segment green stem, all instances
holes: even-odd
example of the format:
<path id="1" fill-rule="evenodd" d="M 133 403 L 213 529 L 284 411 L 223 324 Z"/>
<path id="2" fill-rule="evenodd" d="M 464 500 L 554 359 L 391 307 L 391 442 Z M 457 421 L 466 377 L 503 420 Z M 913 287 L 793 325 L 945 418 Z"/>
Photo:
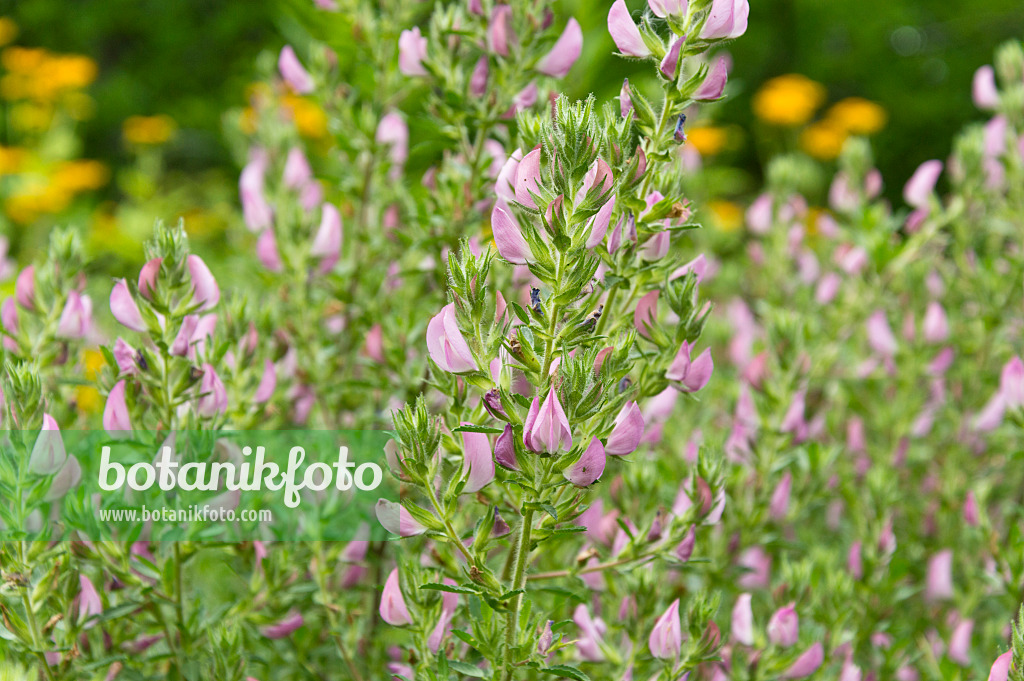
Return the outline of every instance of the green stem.
<path id="1" fill-rule="evenodd" d="M 607 319 L 611 317 L 614 308 L 614 304 L 620 287 L 616 285 L 610 289 L 601 316 L 598 321 L 595 331 L 595 336 L 601 336 L 607 324 Z"/>
<path id="2" fill-rule="evenodd" d="M 513 590 L 523 589 L 526 579 L 526 566 L 529 554 L 534 511 L 529 507 L 524 513 L 516 553 L 515 570 L 513 576 Z M 507 615 L 506 622 L 503 681 L 509 681 L 513 679 L 516 666 L 513 653 L 518 631 L 518 619 L 522 597 L 522 593 L 516 593 L 512 599 L 511 609 Z"/>
<path id="3" fill-rule="evenodd" d="M 317 547 L 318 563 L 316 573 L 322 602 L 327 615 L 331 633 L 337 648 L 348 668 L 352 681 L 364 681 L 362 677 L 346 647 L 342 638 L 337 614 L 333 609 L 330 602 L 330 594 L 327 584 L 324 569 L 327 563 L 322 541 L 317 541 Z"/>
<path id="4" fill-rule="evenodd" d="M 553 304 L 549 311 L 548 336 L 545 346 L 543 370 L 541 376 L 542 381 L 549 375 L 551 364 L 554 358 L 555 341 L 555 337 L 557 326 L 561 311 L 559 306 Z M 555 275 L 556 287 L 553 292 L 552 296 L 556 297 L 561 294 L 561 285 L 565 263 L 565 255 L 560 250 L 556 266 L 556 271 Z"/>
<path id="5" fill-rule="evenodd" d="M 30 594 L 31 590 L 31 578 L 26 577 L 28 582 L 22 593 L 22 600 L 30 630 L 33 652 L 38 659 L 49 681 L 57 681 L 54 673 L 46 659 L 42 647 L 42 639 L 34 610 L 34 605 Z M 26 561 L 25 540 L 17 543 L 19 551 L 19 563 L 29 576 L 31 572 Z"/>
<path id="6" fill-rule="evenodd" d="M 475 561 L 458 536 L 445 513 L 441 510 L 441 505 L 432 487 L 428 484 L 426 487 L 429 498 L 437 514 L 441 519 L 447 535 L 449 539 L 459 550 L 470 564 L 474 565 Z"/>

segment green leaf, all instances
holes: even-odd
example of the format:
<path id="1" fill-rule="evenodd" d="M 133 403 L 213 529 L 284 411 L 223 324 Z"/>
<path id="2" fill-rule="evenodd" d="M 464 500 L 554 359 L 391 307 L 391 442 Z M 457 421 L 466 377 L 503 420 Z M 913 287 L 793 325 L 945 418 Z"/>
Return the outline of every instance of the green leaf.
<path id="1" fill-rule="evenodd" d="M 467 663 L 455 660 L 449 660 L 448 665 L 451 669 L 456 671 L 457 673 L 475 678 L 488 678 L 488 674 L 483 669 Z"/>
<path id="2" fill-rule="evenodd" d="M 496 428 L 478 425 L 461 425 L 452 429 L 453 432 L 466 432 L 475 433 L 496 434 L 500 434 L 504 432 L 503 429 L 498 429 Z"/>
<path id="3" fill-rule="evenodd" d="M 420 586 L 419 588 L 425 590 L 433 590 L 459 594 L 471 594 L 475 595 L 480 593 L 479 589 L 474 587 L 455 585 L 449 585 L 441 583 L 428 583 Z"/>
<path id="4" fill-rule="evenodd" d="M 566 665 L 557 665 L 545 668 L 540 671 L 553 675 L 572 679 L 576 681 L 590 681 L 590 678 L 582 671 L 574 667 Z"/>

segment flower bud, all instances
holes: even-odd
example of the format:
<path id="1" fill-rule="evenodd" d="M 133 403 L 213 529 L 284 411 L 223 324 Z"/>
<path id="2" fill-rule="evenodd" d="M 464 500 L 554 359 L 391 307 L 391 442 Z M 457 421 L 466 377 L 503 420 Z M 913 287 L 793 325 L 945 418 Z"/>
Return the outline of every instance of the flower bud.
<path id="1" fill-rule="evenodd" d="M 388 501 L 384 499 L 379 499 L 375 507 L 375 514 L 379 522 L 386 530 L 400 537 L 410 537 L 424 533 L 428 529 L 416 520 L 412 516 L 401 504 Z"/>
<path id="2" fill-rule="evenodd" d="M 319 270 L 322 274 L 334 267 L 340 257 L 342 237 L 342 222 L 340 213 L 334 205 L 325 202 L 322 206 L 322 215 L 319 227 L 310 248 L 310 256 L 322 258 Z"/>
<path id="3" fill-rule="evenodd" d="M 28 469 L 31 473 L 42 475 L 51 475 L 61 469 L 67 460 L 67 456 L 60 430 L 54 418 L 48 414 L 44 414 L 42 428 L 35 442 L 29 458 Z"/>
<path id="4" fill-rule="evenodd" d="M 718 56 L 710 67 L 704 80 L 698 89 L 693 93 L 692 98 L 697 101 L 715 101 L 722 97 L 728 78 L 728 60 L 724 57 Z"/>
<path id="5" fill-rule="evenodd" d="M 524 206 L 531 208 L 538 208 L 531 194 L 536 195 L 540 193 L 538 185 L 540 174 L 541 148 L 538 148 L 532 150 L 524 156 L 517 166 L 514 182 L 515 200 Z"/>
<path id="6" fill-rule="evenodd" d="M 903 196 L 907 204 L 916 208 L 922 208 L 927 207 L 936 183 L 943 169 L 943 163 L 938 160 L 929 160 L 921 164 L 904 187 Z"/>
<path id="7" fill-rule="evenodd" d="M 137 352 L 132 346 L 119 337 L 116 341 L 113 347 L 113 354 L 120 373 L 125 374 L 133 374 L 137 373 L 138 367 L 136 362 Z"/>
<path id="8" fill-rule="evenodd" d="M 749 5 L 748 0 L 713 0 L 703 27 L 699 36 L 705 40 L 726 39 L 734 39 L 746 33 L 749 11 Z"/>
<path id="9" fill-rule="evenodd" d="M 538 396 L 533 401 L 524 424 L 524 444 L 530 451 L 553 453 L 560 451 L 568 451 L 572 446 L 572 435 L 570 425 L 553 386 L 541 404 Z"/>
<path id="10" fill-rule="evenodd" d="M 814 644 L 806 651 L 785 671 L 781 677 L 783 679 L 800 679 L 811 675 L 820 667 L 824 660 L 823 644 L 819 642 Z"/>
<path id="11" fill-rule="evenodd" d="M 30 310 L 35 310 L 35 265 L 30 265 L 23 268 L 16 279 L 15 290 L 15 297 L 18 303 L 23 309 Z"/>
<path id="12" fill-rule="evenodd" d="M 79 579 L 80 587 L 80 591 L 76 599 L 78 607 L 78 622 L 80 625 L 88 620 L 92 617 L 102 614 L 103 610 L 101 597 L 93 584 L 85 574 L 80 574 Z M 89 628 L 95 624 L 95 622 L 90 622 L 86 624 L 85 628 Z"/>
<path id="13" fill-rule="evenodd" d="M 475 493 L 491 482 L 495 476 L 495 468 L 490 443 L 486 434 L 480 433 L 462 432 L 463 446 L 463 461 L 462 476 L 467 479 L 462 493 Z"/>
<path id="14" fill-rule="evenodd" d="M 491 222 L 492 234 L 499 253 L 504 259 L 513 264 L 525 265 L 533 260 L 532 251 L 522 234 L 520 227 L 511 213 L 511 209 L 499 198 L 495 203 L 491 216 Z"/>
<path id="15" fill-rule="evenodd" d="M 110 297 L 110 309 L 116 320 L 126 327 L 139 332 L 146 332 L 146 327 L 138 307 L 132 297 L 125 280 L 121 279 L 113 287 Z"/>
<path id="16" fill-rule="evenodd" d="M 108 395 L 103 415 L 103 427 L 105 431 L 112 434 L 118 432 L 132 432 L 132 426 L 126 400 L 126 382 L 123 378 L 115 384 Z"/>
<path id="17" fill-rule="evenodd" d="M 487 34 L 491 51 L 504 57 L 509 57 L 509 44 L 515 42 L 516 37 L 512 27 L 512 9 L 509 5 L 499 4 L 494 7 L 491 16 Z"/>
<path id="18" fill-rule="evenodd" d="M 314 82 L 311 76 L 301 63 L 290 45 L 285 45 L 280 52 L 278 63 L 278 68 L 281 76 L 290 88 L 297 94 L 308 94 L 314 91 Z"/>
<path id="19" fill-rule="evenodd" d="M 69 294 L 59 320 L 55 335 L 59 338 L 66 339 L 82 339 L 91 331 L 93 322 L 92 317 L 92 303 L 89 296 L 80 294 L 72 289 Z"/>
<path id="20" fill-rule="evenodd" d="M 731 622 L 731 635 L 734 640 L 743 645 L 752 646 L 754 642 L 753 619 L 751 604 L 751 594 L 744 593 L 739 595 L 732 611 Z"/>
<path id="21" fill-rule="evenodd" d="M 792 603 L 775 612 L 769 621 L 767 631 L 769 640 L 772 644 L 784 647 L 794 646 L 798 639 L 799 629 L 799 619 Z"/>
<path id="22" fill-rule="evenodd" d="M 401 32 L 398 43 L 399 49 L 399 71 L 406 76 L 427 76 L 428 72 L 422 63 L 427 53 L 427 39 L 421 35 L 419 27 L 414 27 L 410 30 L 405 30 Z"/>
<path id="23" fill-rule="evenodd" d="M 769 509 L 769 514 L 772 519 L 776 521 L 781 521 L 785 519 L 789 509 L 790 497 L 792 482 L 792 474 L 787 470 L 783 475 L 772 494 Z"/>
<path id="24" fill-rule="evenodd" d="M 892 331 L 884 311 L 876 310 L 869 318 L 866 323 L 868 342 L 874 352 L 884 357 L 892 357 L 898 349 L 898 343 Z"/>
<path id="25" fill-rule="evenodd" d="M 466 341 L 457 325 L 455 317 L 454 303 L 450 303 L 429 321 L 427 328 L 426 340 L 430 356 L 441 369 L 453 373 L 464 373 L 478 370 L 476 361 Z"/>
<path id="26" fill-rule="evenodd" d="M 292 610 L 286 616 L 277 622 L 263 627 L 260 631 L 263 636 L 269 639 L 281 639 L 289 636 L 304 624 L 304 619 L 300 612 Z"/>
<path id="27" fill-rule="evenodd" d="M 614 426 L 605 446 L 605 452 L 610 455 L 621 456 L 630 454 L 636 450 L 643 436 L 645 425 L 643 416 L 636 402 L 627 402 L 616 417 Z"/>
<path id="28" fill-rule="evenodd" d="M 925 594 L 926 599 L 930 601 L 949 599 L 954 596 L 952 572 L 953 551 L 945 549 L 932 556 L 928 564 Z"/>
<path id="29" fill-rule="evenodd" d="M 277 384 L 276 368 L 273 362 L 269 359 L 265 359 L 264 366 L 264 370 L 261 376 L 261 379 L 253 396 L 253 403 L 260 404 L 266 402 L 273 394 Z"/>
<path id="30" fill-rule="evenodd" d="M 201 309 L 206 310 L 216 305 L 220 298 L 220 291 L 216 280 L 203 260 L 195 254 L 187 256 L 186 262 L 192 281 L 194 302 L 198 303 Z"/>
<path id="31" fill-rule="evenodd" d="M 577 487 L 588 487 L 600 478 L 604 471 L 606 461 L 605 450 L 600 441 L 595 437 L 577 461 L 563 471 L 563 476 Z"/>
<path id="32" fill-rule="evenodd" d="M 197 411 L 201 417 L 212 418 L 227 411 L 228 401 L 225 386 L 214 368 L 211 364 L 205 363 L 202 368 L 203 372 L 199 390 L 201 395 L 198 400 Z"/>
<path id="33" fill-rule="evenodd" d="M 581 54 L 583 39 L 581 27 L 575 18 L 570 18 L 563 32 L 551 50 L 538 61 L 536 68 L 540 73 L 558 78 L 565 77 Z"/>
<path id="34" fill-rule="evenodd" d="M 162 258 L 152 258 L 141 268 L 137 282 L 139 292 L 145 299 L 151 300 L 158 276 L 162 263 Z"/>
<path id="35" fill-rule="evenodd" d="M 997 88 L 995 77 L 995 72 L 992 66 L 988 65 L 984 65 L 976 70 L 972 82 L 972 97 L 975 104 L 979 109 L 986 110 L 995 110 L 999 105 L 999 94 Z"/>
<path id="36" fill-rule="evenodd" d="M 649 648 L 653 656 L 660 659 L 675 659 L 680 653 L 682 641 L 679 612 L 679 600 L 675 599 L 658 619 L 649 637 Z"/>
<path id="37" fill-rule="evenodd" d="M 485 55 L 479 58 L 472 72 L 470 80 L 470 94 L 476 97 L 482 97 L 486 92 L 487 85 L 489 74 L 489 66 L 488 57 Z"/>
<path id="38" fill-rule="evenodd" d="M 958 623 L 951 635 L 947 654 L 950 660 L 963 667 L 970 667 L 970 643 L 974 625 L 974 621 L 970 619 L 965 619 Z"/>
<path id="39" fill-rule="evenodd" d="M 696 359 L 691 361 L 691 350 L 688 342 L 684 340 L 672 363 L 664 375 L 668 380 L 682 383 L 677 388 L 683 392 L 695 392 L 700 390 L 708 384 L 714 368 L 710 349 L 705 349 Z"/>
<path id="40" fill-rule="evenodd" d="M 1013 658 L 1013 650 L 1011 649 L 997 657 L 990 670 L 988 681 L 1008 681 L 1009 672 Z"/>

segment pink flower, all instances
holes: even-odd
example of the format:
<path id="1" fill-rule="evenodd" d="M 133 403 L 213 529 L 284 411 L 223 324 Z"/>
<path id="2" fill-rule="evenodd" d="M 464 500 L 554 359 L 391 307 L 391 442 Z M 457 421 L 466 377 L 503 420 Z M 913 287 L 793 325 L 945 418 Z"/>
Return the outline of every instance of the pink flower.
<path id="1" fill-rule="evenodd" d="M 684 17 L 688 8 L 688 0 L 648 0 L 649 7 L 654 14 L 660 18 L 673 17 Z"/>
<path id="2" fill-rule="evenodd" d="M 290 88 L 298 94 L 308 94 L 314 91 L 314 82 L 311 76 L 302 65 L 291 46 L 286 44 L 279 53 L 278 68 L 281 76 Z"/>
<path id="3" fill-rule="evenodd" d="M 310 247 L 310 256 L 322 258 L 319 269 L 321 273 L 327 272 L 334 267 L 340 257 L 342 238 L 342 221 L 340 213 L 334 205 L 329 203 L 323 203 L 321 221 L 316 234 Z"/>
<path id="4" fill-rule="evenodd" d="M 389 145 L 389 157 L 392 164 L 392 177 L 396 177 L 400 174 L 401 168 L 408 156 L 409 136 L 408 127 L 403 117 L 398 112 L 389 112 L 382 117 L 378 125 L 375 135 L 375 141 L 379 144 Z"/>
<path id="5" fill-rule="evenodd" d="M 972 83 L 972 97 L 975 104 L 979 109 L 986 110 L 993 110 L 997 108 L 1000 101 L 995 79 L 995 73 L 993 67 L 989 65 L 984 65 L 975 72 Z"/>
<path id="6" fill-rule="evenodd" d="M 400 504 L 383 499 L 379 499 L 375 507 L 375 514 L 380 524 L 391 533 L 403 537 L 415 536 L 426 532 L 427 528 L 414 519 L 410 513 Z"/>
<path id="7" fill-rule="evenodd" d="M 200 304 L 200 309 L 206 310 L 216 305 L 220 298 L 220 291 L 216 280 L 203 260 L 198 255 L 189 255 L 186 260 L 192 281 L 194 302 Z"/>
<path id="8" fill-rule="evenodd" d="M 675 599 L 658 619 L 649 637 L 649 649 L 656 658 L 663 659 L 674 659 L 680 654 L 682 639 L 679 612 L 679 600 Z"/>
<path id="9" fill-rule="evenodd" d="M 898 344 L 889 324 L 884 311 L 878 309 L 869 318 L 866 323 L 868 342 L 874 352 L 885 357 L 892 357 L 898 349 Z"/>
<path id="10" fill-rule="evenodd" d="M 301 148 L 297 147 L 292 147 L 288 152 L 282 178 L 285 186 L 292 189 L 300 189 L 313 178 L 312 171 L 308 161 Z"/>
<path id="11" fill-rule="evenodd" d="M 634 312 L 634 325 L 640 335 L 649 339 L 651 338 L 651 329 L 655 326 L 657 315 L 657 303 L 660 293 L 658 288 L 646 294 L 638 301 L 637 306 Z"/>
<path id="12" fill-rule="evenodd" d="M 524 424 L 524 444 L 530 451 L 553 453 L 560 451 L 568 451 L 572 446 L 572 433 L 565 413 L 553 386 L 543 402 L 539 405 L 539 397 L 534 398 Z"/>
<path id="13" fill-rule="evenodd" d="M 477 363 L 457 324 L 454 303 L 449 303 L 436 315 L 428 322 L 426 338 L 429 355 L 442 370 L 454 373 L 465 373 L 478 370 Z"/>
<path id="14" fill-rule="evenodd" d="M 30 265 L 23 268 L 16 279 L 15 290 L 15 297 L 19 305 L 26 310 L 35 310 L 35 265 Z"/>
<path id="15" fill-rule="evenodd" d="M 470 79 L 470 94 L 476 97 L 480 97 L 484 95 L 486 91 L 489 74 L 489 66 L 488 57 L 485 55 L 479 58 L 472 72 Z"/>
<path id="16" fill-rule="evenodd" d="M 520 470 L 515 451 L 515 437 L 513 428 L 511 424 L 506 425 L 501 435 L 499 435 L 495 443 L 494 452 L 495 461 L 507 469 L 516 470 Z"/>
<path id="17" fill-rule="evenodd" d="M 697 392 L 707 385 L 713 372 L 714 367 L 710 349 L 706 349 L 695 359 L 691 361 L 691 349 L 687 341 L 683 341 L 677 354 L 665 375 L 668 380 L 680 382 L 682 386 L 676 386 L 683 392 Z"/>
<path id="18" fill-rule="evenodd" d="M 80 591 L 77 598 L 78 606 L 78 623 L 81 624 L 93 617 L 102 614 L 103 608 L 101 597 L 93 584 L 89 578 L 81 573 L 79 577 L 80 587 Z M 86 624 L 85 628 L 89 628 L 95 625 L 95 622 L 90 622 Z"/>
<path id="19" fill-rule="evenodd" d="M 1003 395 L 1007 409 L 1019 409 L 1024 406 L 1024 363 L 1019 356 L 1015 356 L 1005 364 L 1001 372 L 999 392 Z"/>
<path id="20" fill-rule="evenodd" d="M 258 404 L 266 402 L 273 394 L 276 387 L 277 378 L 276 375 L 276 368 L 273 362 L 269 359 L 265 359 L 264 368 L 261 379 L 253 396 L 253 401 Z"/>
<path id="21" fill-rule="evenodd" d="M 945 549 L 932 556 L 928 564 L 925 594 L 926 599 L 931 601 L 948 599 L 953 597 L 953 584 L 952 571 L 953 551 Z"/>
<path id="22" fill-rule="evenodd" d="M 997 657 L 990 670 L 988 681 L 1007 681 L 1011 664 L 1013 657 L 1013 651 L 1009 650 Z"/>
<path id="23" fill-rule="evenodd" d="M 815 299 L 819 304 L 826 305 L 832 301 L 838 293 L 842 281 L 838 274 L 830 272 L 821 277 L 815 291 Z"/>
<path id="24" fill-rule="evenodd" d="M 670 46 L 660 64 L 659 68 L 664 77 L 670 80 L 674 81 L 678 70 L 680 50 L 685 41 L 685 36 L 680 36 L 675 39 Z"/>
<path id="25" fill-rule="evenodd" d="M 141 295 L 148 300 L 151 300 L 162 263 L 162 258 L 154 258 L 150 260 L 141 268 L 138 279 L 138 290 Z"/>
<path id="26" fill-rule="evenodd" d="M 492 234 L 499 253 L 503 258 L 513 264 L 524 265 L 532 261 L 532 250 L 523 236 L 519 225 L 511 214 L 511 210 L 500 197 L 495 203 L 491 216 L 491 222 Z"/>
<path id="27" fill-rule="evenodd" d="M 970 644 L 973 631 L 974 621 L 970 619 L 966 619 L 959 622 L 952 633 L 950 638 L 948 650 L 948 657 L 957 664 L 964 667 L 970 666 Z"/>
<path id="28" fill-rule="evenodd" d="M 789 647 L 797 643 L 799 630 L 799 619 L 792 603 L 774 612 L 769 621 L 767 629 L 769 641 L 774 645 Z"/>
<path id="29" fill-rule="evenodd" d="M 600 208 L 598 212 L 589 222 L 588 226 L 590 231 L 585 244 L 587 248 L 596 248 L 603 240 L 607 232 L 610 222 L 611 215 L 614 211 L 616 203 L 615 197 L 613 197 Z"/>
<path id="30" fill-rule="evenodd" d="M 412 624 L 412 619 L 400 588 L 398 569 L 394 568 L 390 573 L 385 583 L 379 608 L 379 614 L 384 621 L 393 626 L 401 626 Z"/>
<path id="31" fill-rule="evenodd" d="M 949 336 L 950 331 L 945 311 L 940 303 L 933 301 L 928 306 L 923 321 L 923 335 L 925 340 L 930 343 L 940 343 L 946 340 Z"/>
<path id="32" fill-rule="evenodd" d="M 410 30 L 404 30 L 400 35 L 398 43 L 399 47 L 399 71 L 408 76 L 427 76 L 428 72 L 422 63 L 427 54 L 427 39 L 421 35 L 419 27 L 414 27 Z"/>
<path id="33" fill-rule="evenodd" d="M 783 475 L 773 492 L 769 508 L 769 513 L 772 519 L 779 521 L 784 520 L 788 512 L 792 482 L 792 474 L 787 470 Z"/>
<path id="34" fill-rule="evenodd" d="M 541 148 L 536 148 L 526 154 L 518 164 L 514 181 L 515 200 L 524 206 L 531 208 L 538 208 L 531 194 L 536 195 L 540 194 L 538 183 L 540 175 Z"/>
<path id="35" fill-rule="evenodd" d="M 704 25 L 701 31 L 700 37 L 707 40 L 722 39 L 734 39 L 744 34 L 747 28 L 749 9 L 748 0 L 713 0 Z"/>
<path id="36" fill-rule="evenodd" d="M 751 595 L 748 593 L 743 593 L 739 595 L 732 611 L 731 620 L 731 634 L 734 640 L 743 645 L 750 646 L 754 643 L 753 617 L 751 605 Z"/>
<path id="37" fill-rule="evenodd" d="M 651 52 L 644 42 L 639 30 L 633 21 L 624 0 L 616 0 L 610 10 L 607 18 L 608 30 L 616 46 L 623 55 L 644 58 L 650 56 Z"/>
<path id="38" fill-rule="evenodd" d="M 820 667 L 824 660 L 823 645 L 819 642 L 814 644 L 797 659 L 783 674 L 781 678 L 786 679 L 797 679 L 806 677 L 812 674 Z"/>
<path id="39" fill-rule="evenodd" d="M 751 232 L 755 234 L 766 234 L 770 229 L 773 218 L 773 200 L 772 195 L 767 192 L 758 196 L 751 204 L 746 213 L 746 219 L 747 225 Z"/>
<path id="40" fill-rule="evenodd" d="M 196 409 L 201 417 L 212 418 L 227 411 L 228 401 L 225 386 L 214 368 L 211 364 L 205 363 L 202 367 L 203 373 L 200 385 L 200 395 Z"/>
<path id="41" fill-rule="evenodd" d="M 495 466 L 490 443 L 486 434 L 480 433 L 462 432 L 463 446 L 463 463 L 462 474 L 467 480 L 461 492 L 469 494 L 477 492 L 491 482 L 495 476 Z"/>
<path id="42" fill-rule="evenodd" d="M 506 202 L 512 202 L 516 200 L 514 186 L 518 168 L 523 156 L 521 149 L 517 148 L 506 160 L 502 166 L 495 180 L 495 192 L 498 198 Z"/>
<path id="43" fill-rule="evenodd" d="M 907 204 L 916 208 L 926 208 L 936 183 L 943 169 L 943 163 L 938 160 L 929 160 L 921 164 L 904 187 L 903 196 Z"/>
<path id="44" fill-rule="evenodd" d="M 767 587 L 770 581 L 771 557 L 759 546 L 755 546 L 743 551 L 738 560 L 738 565 L 747 571 L 737 579 L 737 585 L 744 589 L 755 589 Z"/>
<path id="45" fill-rule="evenodd" d="M 273 222 L 273 209 L 267 200 L 264 193 L 264 178 L 268 161 L 265 151 L 258 149 L 253 149 L 250 154 L 250 160 L 241 172 L 239 180 L 239 189 L 244 219 L 249 230 L 255 233 L 271 227 Z"/>
<path id="46" fill-rule="evenodd" d="M 261 263 L 269 270 L 273 272 L 279 272 L 282 268 L 282 262 L 277 247 L 276 238 L 273 229 L 269 228 L 263 231 L 257 239 L 256 248 L 256 254 Z"/>
<path id="47" fill-rule="evenodd" d="M 120 337 L 116 341 L 113 347 L 113 354 L 120 373 L 125 374 L 132 374 L 137 373 L 138 368 L 136 363 L 137 351 Z"/>
<path id="48" fill-rule="evenodd" d="M 139 332 L 143 332 L 147 329 L 140 312 L 129 290 L 125 278 L 117 282 L 112 290 L 110 298 L 110 309 L 116 320 L 126 327 Z"/>
<path id="49" fill-rule="evenodd" d="M 115 384 L 108 395 L 103 415 L 103 428 L 109 433 L 133 431 L 126 401 L 126 383 L 123 378 Z"/>
<path id="50" fill-rule="evenodd" d="M 442 605 L 439 619 L 427 641 L 427 646 L 432 652 L 437 653 L 446 634 L 451 629 L 450 625 L 458 603 L 458 595 L 450 592 L 442 592 Z M 453 580 L 446 578 L 443 583 L 454 587 L 456 584 Z"/>
<path id="51" fill-rule="evenodd" d="M 292 610 L 286 616 L 277 622 L 261 628 L 261 634 L 268 639 L 278 639 L 285 638 L 289 636 L 304 624 L 304 619 L 300 612 Z"/>
<path id="52" fill-rule="evenodd" d="M 488 40 L 491 51 L 504 57 L 509 56 L 509 45 L 517 39 L 512 27 L 512 8 L 508 5 L 499 4 L 494 7 L 488 28 Z"/>
<path id="53" fill-rule="evenodd" d="M 616 417 L 613 429 L 605 446 L 605 452 L 610 455 L 620 456 L 629 454 L 636 450 L 644 434 L 645 423 L 644 418 L 636 402 L 627 402 Z"/>
<path id="54" fill-rule="evenodd" d="M 599 479 L 603 473 L 606 462 L 605 450 L 600 441 L 595 436 L 577 461 L 563 471 L 563 476 L 574 485 L 581 488 L 589 486 Z"/>
<path id="55" fill-rule="evenodd" d="M 538 61 L 536 68 L 540 73 L 558 78 L 565 77 L 581 54 L 583 39 L 581 27 L 575 18 L 570 18 L 562 34 L 551 50 Z"/>
<path id="56" fill-rule="evenodd" d="M 580 630 L 580 634 L 577 638 L 576 643 L 577 650 L 582 660 L 597 662 L 603 661 L 605 657 L 602 647 L 604 633 L 608 630 L 602 618 L 592 618 L 586 605 L 579 604 L 574 611 L 573 620 Z"/>
<path id="57" fill-rule="evenodd" d="M 620 92 L 619 98 L 620 102 L 620 114 L 624 119 L 632 109 L 632 103 L 628 78 L 625 78 L 623 82 Z"/>
<path id="58" fill-rule="evenodd" d="M 69 294 L 58 323 L 55 335 L 59 338 L 70 339 L 79 339 L 85 337 L 92 328 L 92 303 L 89 295 L 82 295 L 72 289 Z"/>
<path id="59" fill-rule="evenodd" d="M 728 60 L 723 56 L 718 56 L 710 67 L 704 80 L 697 90 L 693 93 L 692 98 L 697 101 L 712 101 L 720 99 L 722 97 L 728 78 Z"/>

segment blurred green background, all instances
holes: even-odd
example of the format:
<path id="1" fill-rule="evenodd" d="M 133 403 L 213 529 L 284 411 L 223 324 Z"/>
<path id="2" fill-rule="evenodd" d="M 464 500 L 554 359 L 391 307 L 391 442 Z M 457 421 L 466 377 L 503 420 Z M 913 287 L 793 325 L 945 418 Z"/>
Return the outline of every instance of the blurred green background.
<path id="1" fill-rule="evenodd" d="M 90 56 L 98 67 L 96 80 L 86 90 L 94 102 L 91 114 L 75 124 L 80 142 L 74 156 L 102 161 L 111 169 L 112 180 L 97 190 L 98 200 L 121 207 L 128 195 L 137 203 L 140 223 L 201 209 L 221 223 L 230 221 L 238 158 L 229 153 L 224 134 L 224 112 L 244 106 L 246 86 L 257 78 L 256 57 L 265 50 L 275 52 L 303 21 L 316 33 L 347 22 L 312 9 L 314 0 L 0 0 L 0 13 L 18 26 L 14 44 Z M 765 81 L 780 74 L 801 73 L 823 84 L 827 90 L 826 106 L 850 95 L 879 102 L 889 114 L 887 127 L 872 139 L 890 198 L 897 198 L 903 182 L 923 159 L 946 157 L 953 133 L 968 121 L 983 119 L 969 99 L 973 70 L 991 60 L 993 48 L 1006 39 L 1024 35 L 1024 2 L 1009 0 L 752 0 L 748 34 L 728 47 L 735 63 L 727 101 L 702 114 L 730 129 L 732 140 L 717 162 L 747 170 L 743 191 L 754 191 L 762 171 L 755 151 L 751 97 Z M 581 97 L 592 91 L 603 99 L 616 97 L 623 78 L 638 67 L 615 56 L 605 23 L 610 0 L 567 0 L 556 5 L 561 14 L 577 16 L 585 32 L 584 54 L 565 82 L 570 96 Z M 169 115 L 178 130 L 161 150 L 161 173 L 178 179 L 176 185 L 201 184 L 175 196 L 158 185 L 148 193 L 166 195 L 155 209 L 138 198 L 147 196 L 138 176 L 121 169 L 140 162 L 140 155 L 124 142 L 124 121 L 133 115 Z M 0 146 L 12 145 L 7 125 L 0 130 Z M 644 3 L 629 0 L 630 9 L 639 13 Z M 645 88 L 643 78 L 633 79 L 635 86 Z M 93 213 L 84 220 L 106 219 Z"/>

